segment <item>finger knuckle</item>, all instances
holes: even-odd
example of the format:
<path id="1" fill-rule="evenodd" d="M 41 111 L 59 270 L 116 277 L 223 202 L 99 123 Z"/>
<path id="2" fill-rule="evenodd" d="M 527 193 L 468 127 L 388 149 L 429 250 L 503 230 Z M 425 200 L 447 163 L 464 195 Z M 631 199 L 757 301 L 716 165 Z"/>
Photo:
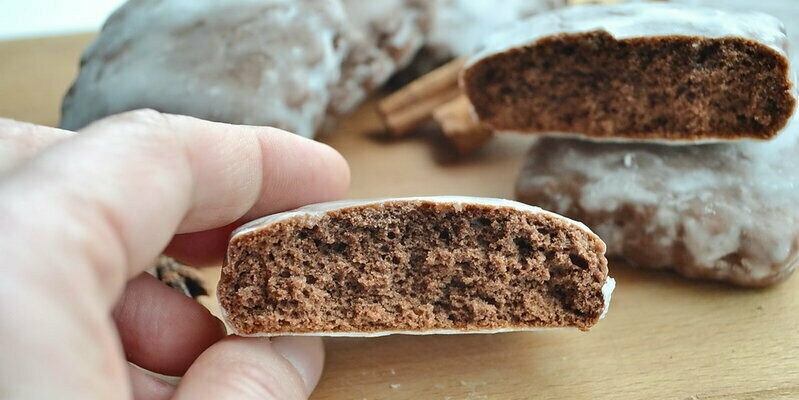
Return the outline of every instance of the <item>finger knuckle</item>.
<path id="1" fill-rule="evenodd" d="M 179 130 L 175 126 L 174 116 L 164 114 L 152 109 L 138 109 L 108 117 L 94 125 L 91 129 L 97 131 L 125 136 L 125 146 L 128 146 L 129 154 L 147 158 L 151 160 L 163 162 L 181 156 L 183 147 L 179 136 Z"/>

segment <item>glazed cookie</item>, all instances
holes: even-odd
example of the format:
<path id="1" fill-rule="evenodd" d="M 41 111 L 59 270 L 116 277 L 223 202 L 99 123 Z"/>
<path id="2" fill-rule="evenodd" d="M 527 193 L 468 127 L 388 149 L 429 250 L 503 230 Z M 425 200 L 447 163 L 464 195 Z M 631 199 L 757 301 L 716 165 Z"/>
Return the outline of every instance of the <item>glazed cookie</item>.
<path id="1" fill-rule="evenodd" d="M 689 146 L 600 143 L 558 138 L 544 138 L 535 144 L 517 181 L 517 199 L 543 207 L 587 223 L 608 245 L 608 253 L 628 260 L 638 266 L 654 268 L 671 268 L 688 277 L 721 280 L 744 286 L 764 286 L 778 282 L 790 275 L 795 267 L 799 253 L 799 191 L 796 186 L 799 181 L 799 122 L 795 118 L 781 135 L 769 142 L 743 142 Z"/>
<path id="2" fill-rule="evenodd" d="M 585 331 L 602 317 L 608 306 L 614 281 L 608 277 L 604 243 L 583 225 L 538 208 L 507 200 L 461 197 L 429 197 L 324 203 L 266 217 L 241 227 L 233 234 L 217 291 L 222 311 L 233 330 L 240 335 L 292 335 L 371 336 L 391 334 L 483 333 L 571 326 Z"/>
<path id="3" fill-rule="evenodd" d="M 551 134 L 558 133 L 585 136 L 594 139 L 623 139 L 683 142 L 732 140 L 744 138 L 769 139 L 782 129 L 794 111 L 796 100 L 786 52 L 787 40 L 782 23 L 772 16 L 755 12 L 737 13 L 673 4 L 633 3 L 629 4 L 573 7 L 546 13 L 523 21 L 487 40 L 486 48 L 467 63 L 460 81 L 480 121 L 494 130 Z"/>
<path id="4" fill-rule="evenodd" d="M 280 0 L 241 0 L 220 2 L 209 0 L 130 0 L 114 13 L 105 24 L 99 37 L 83 54 L 79 76 L 63 101 L 61 126 L 73 131 L 107 115 L 147 106 L 164 112 L 190 115 L 210 120 L 242 124 L 274 126 L 311 137 L 321 128 L 329 116 L 346 112 L 359 103 L 369 91 L 380 85 L 398 68 L 407 63 L 422 44 L 423 7 L 410 0 L 386 0 L 379 2 L 382 7 L 353 7 L 349 1 Z"/>
<path id="5" fill-rule="evenodd" d="M 434 3 L 424 0 L 380 0 L 376 1 L 350 0 L 342 0 L 349 20 L 358 39 L 357 44 L 342 64 L 342 77 L 338 85 L 332 87 L 330 110 L 334 115 L 340 115 L 352 111 L 369 94 L 380 87 L 399 69 L 408 65 L 424 43 L 425 35 L 430 28 L 430 17 Z"/>

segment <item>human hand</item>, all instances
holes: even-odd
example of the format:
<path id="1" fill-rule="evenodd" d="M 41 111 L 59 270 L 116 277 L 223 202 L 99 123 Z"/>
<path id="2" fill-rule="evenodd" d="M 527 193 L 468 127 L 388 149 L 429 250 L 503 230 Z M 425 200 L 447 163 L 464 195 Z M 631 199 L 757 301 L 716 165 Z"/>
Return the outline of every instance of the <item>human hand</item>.
<path id="1" fill-rule="evenodd" d="M 339 198 L 349 185 L 349 170 L 343 158 L 329 147 L 276 129 L 225 125 L 149 111 L 136 111 L 109 118 L 90 125 L 78 134 L 0 119 L 0 253 L 4 264 L 0 284 L 0 396 L 4 399 L 283 399 L 306 398 L 319 379 L 323 361 L 322 343 L 319 338 L 224 338 L 219 321 L 194 301 L 142 273 L 162 251 L 195 266 L 220 262 L 231 230 L 240 222 L 305 204 Z M 166 375 L 184 375 L 176 389 L 130 365 L 125 360 Z"/>

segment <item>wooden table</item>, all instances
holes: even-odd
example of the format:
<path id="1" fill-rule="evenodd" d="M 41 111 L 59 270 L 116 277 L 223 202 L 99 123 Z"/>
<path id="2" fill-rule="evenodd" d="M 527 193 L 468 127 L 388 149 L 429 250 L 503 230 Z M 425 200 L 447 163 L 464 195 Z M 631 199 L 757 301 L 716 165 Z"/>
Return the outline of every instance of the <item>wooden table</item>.
<path id="1" fill-rule="evenodd" d="M 688 281 L 668 272 L 642 271 L 614 263 L 610 273 L 619 281 L 608 316 L 588 333 L 563 331 L 485 335 L 415 337 L 399 336 L 371 339 L 332 339 L 327 341 L 327 366 L 313 399 L 737 399 L 799 399 L 799 276 L 769 290 L 742 290 L 718 284 Z M 352 167 L 352 187 L 348 197 L 454 194 L 511 197 L 513 185 L 530 138 L 507 136 L 498 138 L 474 157 L 458 160 L 430 133 L 403 140 L 380 139 L 376 117 L 368 104 L 341 123 L 337 132 L 321 139 L 342 152 Z M 78 55 L 91 37 L 86 35 L 0 43 L 0 115 L 50 125 L 57 124 L 60 99 L 76 73 Z"/>

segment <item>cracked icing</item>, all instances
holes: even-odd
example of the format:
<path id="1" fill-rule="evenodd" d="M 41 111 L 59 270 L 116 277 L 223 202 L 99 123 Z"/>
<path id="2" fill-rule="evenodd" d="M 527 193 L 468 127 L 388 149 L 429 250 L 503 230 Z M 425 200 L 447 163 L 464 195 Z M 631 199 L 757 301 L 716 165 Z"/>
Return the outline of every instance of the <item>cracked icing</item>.
<path id="1" fill-rule="evenodd" d="M 295 130 L 309 136 L 320 123 L 329 98 L 328 90 L 340 77 L 339 67 L 346 54 L 346 47 L 333 48 L 336 31 L 343 30 L 344 14 L 342 8 L 329 5 L 320 6 L 311 14 L 304 1 L 276 0 L 250 1 L 233 5 L 206 0 L 200 1 L 167 0 L 154 2 L 131 1 L 115 12 L 106 23 L 100 36 L 86 51 L 80 75 L 64 103 L 62 126 L 73 130 L 103 116 L 144 106 L 167 112 L 191 115 L 211 120 L 257 125 L 274 125 Z"/>
<path id="2" fill-rule="evenodd" d="M 535 145 L 517 182 L 517 194 L 520 199 L 586 222 L 608 244 L 608 254 L 624 257 L 639 265 L 650 267 L 673 267 L 685 275 L 725 280 L 744 285 L 762 285 L 772 283 L 788 275 L 794 267 L 799 245 L 799 159 L 795 155 L 799 149 L 799 123 L 795 117 L 781 135 L 769 142 L 748 142 L 680 147 L 637 144 L 600 143 L 561 139 L 543 139 Z"/>
<path id="3" fill-rule="evenodd" d="M 418 5 L 399 0 L 383 1 L 381 9 L 353 7 L 354 1 L 277 0 L 242 0 L 221 2 L 209 0 L 131 0 L 121 7 L 107 21 L 99 37 L 84 53 L 79 77 L 64 100 L 61 126 L 75 130 L 104 116 L 132 109 L 147 107 L 166 112 L 190 115 L 216 121 L 255 125 L 270 125 L 312 137 L 325 123 L 328 115 L 347 112 L 360 103 L 369 91 L 380 85 L 421 46 L 422 38 Z"/>

